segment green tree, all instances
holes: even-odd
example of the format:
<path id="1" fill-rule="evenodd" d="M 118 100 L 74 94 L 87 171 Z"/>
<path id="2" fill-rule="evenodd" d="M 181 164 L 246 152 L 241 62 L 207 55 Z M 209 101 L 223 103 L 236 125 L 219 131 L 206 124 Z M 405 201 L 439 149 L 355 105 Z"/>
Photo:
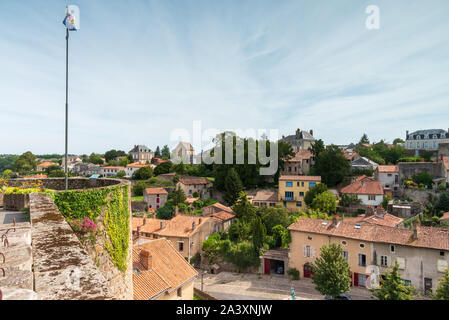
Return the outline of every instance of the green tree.
<path id="1" fill-rule="evenodd" d="M 286 209 L 283 207 L 277 206 L 279 207 L 262 207 L 258 208 L 257 214 L 261 217 L 262 221 L 266 228 L 268 234 L 270 234 L 274 226 L 281 225 L 284 227 L 288 227 L 292 222 Z"/>
<path id="2" fill-rule="evenodd" d="M 113 149 L 111 150 L 106 152 L 104 156 L 104 157 L 107 163 L 108 162 L 115 159 L 115 158 L 123 156 L 127 156 L 126 152 L 125 152 L 121 150 L 117 150 Z"/>
<path id="3" fill-rule="evenodd" d="M 124 178 L 126 176 L 126 172 L 124 170 L 120 170 L 116 175 L 117 178 Z"/>
<path id="4" fill-rule="evenodd" d="M 321 254 L 312 265 L 312 269 L 314 273 L 312 277 L 312 280 L 316 287 L 316 288 L 321 294 L 330 296 L 334 298 L 349 291 L 351 282 L 350 268 L 348 263 L 342 254 L 342 248 L 340 244 L 333 243 L 328 246 L 324 244 L 321 248 Z"/>
<path id="5" fill-rule="evenodd" d="M 153 177 L 153 172 L 154 174 L 153 168 L 149 167 L 151 166 L 146 166 L 137 170 L 133 173 L 132 178 L 134 180 L 147 180 Z"/>
<path id="6" fill-rule="evenodd" d="M 329 191 L 325 191 L 325 192 L 318 194 L 313 200 L 311 205 L 312 209 L 327 213 L 334 213 L 336 212 L 337 200 L 334 194 Z"/>
<path id="7" fill-rule="evenodd" d="M 266 229 L 262 222 L 260 218 L 256 216 L 252 221 L 251 224 L 251 235 L 253 246 L 256 251 L 258 251 L 262 248 L 263 248 L 265 236 L 266 236 Z"/>
<path id="8" fill-rule="evenodd" d="M 401 143 L 405 143 L 405 141 L 404 140 L 400 138 L 396 138 L 395 140 L 394 138 L 393 144 L 396 145 Z"/>
<path id="9" fill-rule="evenodd" d="M 321 152 L 325 150 L 325 146 L 323 140 L 319 139 L 314 142 L 309 149 L 309 150 L 312 154 L 315 159 L 317 159 Z"/>
<path id="10" fill-rule="evenodd" d="M 387 195 L 385 196 L 384 197 L 382 203 L 382 208 L 383 206 L 384 210 L 388 210 L 388 205 L 391 200 L 391 197 Z"/>
<path id="11" fill-rule="evenodd" d="M 89 162 L 95 164 L 100 165 L 104 164 L 104 160 L 103 162 L 101 155 L 100 154 L 92 153 L 89 157 Z"/>
<path id="12" fill-rule="evenodd" d="M 27 174 L 34 170 L 36 170 L 37 166 L 35 159 L 36 159 L 35 155 L 29 151 L 24 153 L 16 160 L 14 170 L 18 172 L 18 173 L 22 175 Z"/>
<path id="13" fill-rule="evenodd" d="M 425 170 L 421 172 L 412 176 L 412 180 L 419 185 L 422 184 L 428 187 L 428 188 L 432 188 L 433 182 L 433 176 L 430 174 Z"/>
<path id="14" fill-rule="evenodd" d="M 327 147 L 324 151 L 322 151 L 316 160 L 315 164 L 312 169 L 312 173 L 318 175 L 322 177 L 322 181 L 328 186 L 335 186 L 343 181 L 350 173 L 350 165 L 345 156 L 342 150 L 338 146 L 332 145 Z"/>
<path id="15" fill-rule="evenodd" d="M 242 183 L 239 176 L 236 171 L 232 167 L 231 170 L 229 170 L 228 174 L 225 180 L 225 186 L 224 199 L 227 203 L 230 206 L 234 205 L 237 200 L 239 197 L 240 193 L 243 189 Z"/>
<path id="16" fill-rule="evenodd" d="M 432 299 L 437 300 L 449 300 L 449 269 L 445 269 L 445 275 L 440 279 L 439 280 L 439 284 L 434 294 L 432 294 Z"/>
<path id="17" fill-rule="evenodd" d="M 186 196 L 184 192 L 181 188 L 176 188 L 171 195 L 171 199 L 173 200 L 173 205 L 177 206 L 178 204 L 183 203 L 185 202 L 186 198 Z"/>
<path id="18" fill-rule="evenodd" d="M 166 202 L 164 206 L 156 210 L 156 215 L 157 219 L 161 219 L 168 220 L 172 218 L 173 216 L 174 210 L 174 206 L 172 201 L 170 200 Z"/>
<path id="19" fill-rule="evenodd" d="M 19 157 L 20 156 L 14 155 L 6 155 L 4 156 L 0 156 L 0 172 L 4 172 L 6 170 L 14 170 L 15 168 L 15 163 Z"/>
<path id="20" fill-rule="evenodd" d="M 343 194 L 340 199 L 339 204 L 342 207 L 348 207 L 351 205 L 359 204 L 363 202 L 362 201 L 357 195 L 353 194 Z"/>
<path id="21" fill-rule="evenodd" d="M 130 160 L 126 157 L 124 158 L 123 158 L 119 161 L 118 165 L 124 167 L 126 167 L 130 162 Z"/>
<path id="22" fill-rule="evenodd" d="M 449 212 L 449 192 L 444 192 L 446 193 L 442 193 L 438 199 L 435 205 L 435 210 L 439 217 L 440 216 L 441 218 L 442 213 L 447 212 Z"/>
<path id="23" fill-rule="evenodd" d="M 288 244 L 291 242 L 290 233 L 283 225 L 278 225 L 274 227 L 273 227 L 271 232 L 273 239 L 273 243 L 274 247 L 272 248 L 288 248 Z"/>
<path id="24" fill-rule="evenodd" d="M 138 181 L 137 183 L 133 185 L 132 190 L 134 195 L 137 196 L 142 196 L 145 189 L 149 187 L 147 183 L 144 181 Z"/>
<path id="25" fill-rule="evenodd" d="M 373 295 L 380 300 L 410 300 L 414 298 L 415 294 L 415 289 L 411 286 L 405 285 L 404 281 L 400 279 L 399 271 L 399 267 L 396 262 L 392 268 L 391 272 L 387 271 L 385 277 L 379 290 L 372 290 Z"/>
<path id="26" fill-rule="evenodd" d="M 159 146 L 157 146 L 155 152 L 155 157 L 157 158 L 161 158 L 162 156 L 161 151 Z"/>
<path id="27" fill-rule="evenodd" d="M 172 163 L 168 161 L 166 162 L 164 162 L 156 166 L 154 170 L 154 175 L 159 176 L 157 175 L 165 174 L 170 172 L 172 168 Z"/>
<path id="28" fill-rule="evenodd" d="M 168 145 L 165 145 L 162 150 L 161 152 L 162 158 L 162 159 L 166 160 L 170 159 L 171 153 L 169 148 Z"/>
<path id="29" fill-rule="evenodd" d="M 241 219 L 244 221 L 249 222 L 253 220 L 257 215 L 256 212 L 257 212 L 257 208 L 252 205 L 249 201 L 246 194 L 247 193 L 241 192 L 238 200 L 234 206 L 233 205 L 233 210 L 236 214 L 236 218 Z"/>
<path id="30" fill-rule="evenodd" d="M 233 223 L 232 223 L 228 230 L 229 238 L 232 241 L 237 242 L 241 242 L 245 240 L 248 240 L 251 233 L 251 229 L 250 225 L 242 220 L 238 219 Z"/>
<path id="31" fill-rule="evenodd" d="M 306 193 L 304 199 L 305 204 L 310 207 L 312 204 L 314 198 L 318 195 L 324 192 L 328 191 L 328 187 L 324 183 L 320 183 L 311 188 Z"/>
<path id="32" fill-rule="evenodd" d="M 180 175 L 184 175 L 186 173 L 187 169 L 185 164 L 181 161 L 180 163 L 173 165 L 173 171 L 177 173 L 176 174 Z"/>
<path id="33" fill-rule="evenodd" d="M 13 175 L 13 171 L 9 169 L 7 169 L 3 171 L 3 175 L 2 175 L 4 179 L 11 179 Z"/>
<path id="34" fill-rule="evenodd" d="M 366 133 L 364 133 L 359 142 L 361 144 L 369 144 L 370 142 Z"/>

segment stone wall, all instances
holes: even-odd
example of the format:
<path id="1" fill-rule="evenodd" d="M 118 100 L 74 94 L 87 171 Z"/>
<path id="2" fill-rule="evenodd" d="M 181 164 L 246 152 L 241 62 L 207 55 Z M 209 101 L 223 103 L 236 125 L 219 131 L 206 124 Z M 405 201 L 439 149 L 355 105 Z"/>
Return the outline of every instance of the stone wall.
<path id="1" fill-rule="evenodd" d="M 419 201 L 422 205 L 426 206 L 430 201 L 432 197 L 438 197 L 439 195 L 440 194 L 436 191 L 432 190 L 412 189 L 404 189 L 402 193 L 402 198 L 409 199 L 413 201 Z"/>
<path id="2" fill-rule="evenodd" d="M 145 212 L 146 210 L 147 205 L 146 202 L 142 201 L 132 201 L 131 204 L 131 208 L 132 212 Z"/>
<path id="3" fill-rule="evenodd" d="M 414 175 L 426 171 L 430 174 L 435 178 L 440 177 L 445 177 L 444 169 L 442 163 L 430 162 L 402 162 L 398 164 L 399 172 L 399 179 L 400 181 L 405 178 L 410 178 Z"/>
<path id="4" fill-rule="evenodd" d="M 4 196 L 2 192 L 3 204 L 5 210 L 15 211 L 19 211 L 25 208 L 29 207 L 29 194 L 4 194 Z"/>
<path id="5" fill-rule="evenodd" d="M 116 185 L 120 184 L 122 180 L 114 179 L 97 179 L 81 178 L 68 178 L 68 190 L 79 190 L 93 188 L 98 188 Z M 47 189 L 58 190 L 65 190 L 65 178 L 50 178 L 48 179 L 12 179 L 7 181 L 9 186 L 14 187 L 21 186 L 23 182 L 36 183 L 40 181 L 43 183 L 42 187 Z"/>

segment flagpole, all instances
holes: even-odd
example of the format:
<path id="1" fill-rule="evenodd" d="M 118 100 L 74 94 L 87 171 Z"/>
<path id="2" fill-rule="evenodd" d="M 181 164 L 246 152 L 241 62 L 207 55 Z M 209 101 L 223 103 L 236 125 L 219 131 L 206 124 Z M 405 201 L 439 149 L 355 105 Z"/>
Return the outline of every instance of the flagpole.
<path id="1" fill-rule="evenodd" d="M 66 28 L 66 100 L 65 121 L 65 189 L 67 192 L 68 188 L 68 60 L 69 38 L 69 30 L 70 29 Z"/>

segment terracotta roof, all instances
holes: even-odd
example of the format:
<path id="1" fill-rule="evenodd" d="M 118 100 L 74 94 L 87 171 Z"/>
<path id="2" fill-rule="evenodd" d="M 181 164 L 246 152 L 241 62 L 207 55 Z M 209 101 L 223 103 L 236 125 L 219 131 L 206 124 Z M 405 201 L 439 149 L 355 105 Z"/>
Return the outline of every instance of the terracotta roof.
<path id="1" fill-rule="evenodd" d="M 291 158 L 287 160 L 284 161 L 289 162 L 300 162 L 306 159 L 309 159 L 313 157 L 313 155 L 309 150 L 305 150 L 303 149 L 295 152 L 295 155 Z"/>
<path id="2" fill-rule="evenodd" d="M 107 166 L 100 168 L 103 169 L 111 169 L 124 170 L 125 168 L 126 167 L 116 166 Z"/>
<path id="3" fill-rule="evenodd" d="M 403 221 L 403 219 L 387 213 L 383 215 L 373 215 L 366 217 L 363 218 L 363 221 L 370 223 L 386 226 L 392 227 L 396 227 L 397 225 Z"/>
<path id="4" fill-rule="evenodd" d="M 444 213 L 440 219 L 440 220 L 444 220 L 449 219 L 449 212 L 445 212 L 447 213 Z"/>
<path id="5" fill-rule="evenodd" d="M 413 231 L 411 230 L 364 222 L 357 223 L 350 221 L 340 221 L 336 227 L 332 225 L 332 222 L 328 220 L 300 218 L 298 221 L 288 227 L 289 230 L 294 231 L 307 232 L 334 236 L 365 241 L 394 244 L 443 250 L 449 250 L 449 230 L 445 229 L 419 226 L 417 226 L 417 231 L 418 239 L 413 239 Z M 357 224 L 360 228 L 355 228 Z"/>
<path id="6" fill-rule="evenodd" d="M 175 237 L 187 237 L 197 231 L 200 226 L 210 219 L 209 217 L 202 217 L 190 215 L 186 215 L 178 214 L 170 220 L 166 220 L 149 218 L 146 219 L 146 223 L 147 224 L 143 225 L 143 218 L 133 217 L 132 221 L 133 225 L 133 231 L 137 231 L 137 227 L 140 226 L 141 232 L 145 233 L 156 234 L 160 236 Z M 161 222 L 166 225 L 161 230 Z M 192 225 L 195 221 L 195 230 L 192 229 Z"/>
<path id="7" fill-rule="evenodd" d="M 47 175 L 43 174 L 36 174 L 38 175 L 23 177 L 23 179 L 46 179 L 47 177 Z"/>
<path id="8" fill-rule="evenodd" d="M 38 167 L 42 167 L 46 168 L 54 165 L 58 166 L 58 164 L 51 162 L 44 162 L 42 163 L 37 165 Z"/>
<path id="9" fill-rule="evenodd" d="M 370 179 L 366 179 L 361 181 L 356 181 L 353 183 L 341 189 L 341 193 L 346 194 L 354 194 L 383 195 L 383 190 L 381 182 Z"/>
<path id="10" fill-rule="evenodd" d="M 277 202 L 278 200 L 278 192 L 276 191 L 257 191 L 256 195 L 254 196 L 253 201 L 268 201 Z"/>
<path id="11" fill-rule="evenodd" d="M 281 175 L 279 179 L 279 180 L 284 181 L 288 180 L 299 181 L 321 181 L 321 176 L 302 176 L 298 175 L 298 176 L 285 175 Z"/>
<path id="12" fill-rule="evenodd" d="M 133 248 L 133 269 L 137 269 L 138 272 L 133 271 L 134 300 L 147 300 L 155 298 L 165 292 L 171 293 L 197 277 L 198 273 L 172 245 L 167 239 L 158 239 L 146 242 Z M 140 262 L 140 255 L 143 250 L 149 252 L 152 257 L 152 266 L 150 270 L 146 270 Z"/>
<path id="13" fill-rule="evenodd" d="M 378 171 L 384 173 L 394 173 L 399 172 L 399 170 L 398 166 L 392 165 L 380 165 L 382 166 L 378 166 Z"/>
<path id="14" fill-rule="evenodd" d="M 221 210 L 224 211 L 231 213 L 234 213 L 232 209 L 231 208 L 226 206 L 222 204 L 217 202 L 217 203 L 211 205 L 203 208 L 203 209 L 213 207 Z"/>
<path id="15" fill-rule="evenodd" d="M 211 181 L 205 178 L 191 177 L 185 177 L 187 178 L 182 178 L 178 181 L 181 183 L 185 185 L 202 185 L 211 184 Z"/>
<path id="16" fill-rule="evenodd" d="M 185 203 L 191 204 L 196 201 L 200 199 L 199 197 L 195 198 L 187 198 L 185 201 Z"/>
<path id="17" fill-rule="evenodd" d="M 141 168 L 146 166 L 148 165 L 138 162 L 136 163 L 132 163 L 127 165 L 126 167 L 129 168 Z"/>
<path id="18" fill-rule="evenodd" d="M 147 188 L 145 189 L 145 193 L 149 195 L 160 194 L 168 194 L 168 193 L 164 188 L 158 187 L 156 188 Z"/>
<path id="19" fill-rule="evenodd" d="M 354 151 L 344 150 L 344 155 L 347 160 L 351 160 L 352 161 L 354 157 L 359 156 L 359 154 L 358 153 Z"/>
<path id="20" fill-rule="evenodd" d="M 220 212 L 209 215 L 209 217 L 213 217 L 223 221 L 226 221 L 235 218 L 235 215 L 231 213 L 224 211 L 220 211 Z"/>

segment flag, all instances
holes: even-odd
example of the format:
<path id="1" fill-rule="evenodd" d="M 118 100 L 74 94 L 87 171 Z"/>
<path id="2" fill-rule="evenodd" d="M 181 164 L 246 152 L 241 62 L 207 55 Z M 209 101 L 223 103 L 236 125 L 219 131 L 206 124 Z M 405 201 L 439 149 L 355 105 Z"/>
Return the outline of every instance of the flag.
<path id="1" fill-rule="evenodd" d="M 68 5 L 67 8 L 66 12 L 66 16 L 63 22 L 63 23 L 69 31 L 76 31 L 80 29 L 80 12 L 78 6 L 74 5 Z"/>

